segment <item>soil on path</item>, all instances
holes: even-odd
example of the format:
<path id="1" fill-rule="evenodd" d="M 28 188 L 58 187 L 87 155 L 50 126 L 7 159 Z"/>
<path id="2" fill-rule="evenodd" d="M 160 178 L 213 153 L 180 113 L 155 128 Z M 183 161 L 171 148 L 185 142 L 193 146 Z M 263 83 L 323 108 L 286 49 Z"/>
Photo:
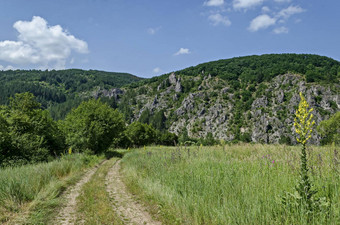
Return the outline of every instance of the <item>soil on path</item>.
<path id="1" fill-rule="evenodd" d="M 111 199 L 113 200 L 113 206 L 118 216 L 120 216 L 122 220 L 126 224 L 135 224 L 140 225 L 144 224 L 157 225 L 161 225 L 161 223 L 152 219 L 150 215 L 142 205 L 136 202 L 133 198 L 132 194 L 127 191 L 126 187 L 121 178 L 120 171 L 120 159 L 110 169 L 107 175 L 106 180 L 107 190 Z"/>
<path id="2" fill-rule="evenodd" d="M 77 202 L 76 200 L 79 195 L 83 185 L 89 181 L 92 176 L 103 162 L 93 168 L 88 170 L 83 176 L 80 181 L 73 186 L 68 190 L 66 191 L 65 196 L 66 206 L 63 207 L 54 221 L 53 224 L 58 224 L 65 225 L 74 224 L 74 223 L 76 219 L 76 212 Z"/>

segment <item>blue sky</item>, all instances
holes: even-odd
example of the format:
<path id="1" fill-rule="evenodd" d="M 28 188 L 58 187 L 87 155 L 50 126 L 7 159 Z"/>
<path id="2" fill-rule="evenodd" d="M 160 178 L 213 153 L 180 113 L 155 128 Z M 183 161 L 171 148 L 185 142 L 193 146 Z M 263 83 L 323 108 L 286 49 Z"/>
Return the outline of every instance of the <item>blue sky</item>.
<path id="1" fill-rule="evenodd" d="M 150 77 L 210 61 L 247 55 L 273 53 L 304 53 L 319 54 L 340 60 L 340 1 L 336 0 L 321 1 L 317 0 L 175 0 L 169 1 L 149 0 L 6 0 L 0 0 L 0 70 L 13 69 L 59 69 L 70 68 L 93 69 L 118 72 L 127 72 L 144 77 Z"/>

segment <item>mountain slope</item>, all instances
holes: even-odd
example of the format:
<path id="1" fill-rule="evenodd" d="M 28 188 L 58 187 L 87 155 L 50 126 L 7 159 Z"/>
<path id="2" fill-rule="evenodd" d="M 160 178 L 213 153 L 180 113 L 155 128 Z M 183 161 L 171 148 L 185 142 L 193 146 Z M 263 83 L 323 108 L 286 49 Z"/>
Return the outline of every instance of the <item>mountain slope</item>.
<path id="1" fill-rule="evenodd" d="M 50 71 L 30 70 L 0 71 L 0 104 L 7 104 L 9 101 L 9 97 L 13 97 L 15 93 L 28 92 L 26 91 L 33 93 L 44 108 L 49 108 L 52 112 L 54 118 L 62 118 L 70 109 L 72 107 L 76 106 L 82 99 L 82 97 L 89 95 L 90 92 L 106 89 L 118 88 L 128 84 L 142 80 L 143 79 L 126 73 L 118 73 L 93 70 L 88 71 L 77 69 L 71 69 L 67 70 Z"/>
<path id="2" fill-rule="evenodd" d="M 315 55 L 297 54 L 273 54 L 269 55 L 240 57 L 236 58 L 206 63 L 179 71 L 129 85 L 121 99 L 120 108 L 131 120 L 138 120 L 152 124 L 158 128 L 165 128 L 177 134 L 198 138 L 212 136 L 216 139 L 249 141 L 269 143 L 295 143 L 293 124 L 294 113 L 299 101 L 299 91 L 303 92 L 311 106 L 315 108 L 314 114 L 317 124 L 339 110 L 340 106 L 339 92 L 340 62 L 329 58 Z M 315 133 L 311 142 L 319 143 L 319 136 Z"/>

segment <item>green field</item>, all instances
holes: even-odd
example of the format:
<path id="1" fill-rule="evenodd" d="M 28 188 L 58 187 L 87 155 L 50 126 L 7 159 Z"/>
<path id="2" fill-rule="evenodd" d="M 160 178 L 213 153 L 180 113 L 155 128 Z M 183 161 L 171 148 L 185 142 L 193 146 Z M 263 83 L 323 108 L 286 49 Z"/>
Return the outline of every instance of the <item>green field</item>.
<path id="1" fill-rule="evenodd" d="M 300 146 L 268 145 L 241 145 L 206 147 L 146 147 L 146 149 L 136 149 L 125 155 L 123 159 L 123 167 L 122 172 L 125 176 L 125 180 L 130 190 L 146 202 L 151 210 L 159 215 L 159 219 L 168 224 L 321 224 L 340 224 L 340 166 L 339 147 L 307 147 L 310 177 L 315 189 L 318 190 L 317 196 L 325 196 L 330 203 L 328 211 L 317 213 L 309 220 L 304 212 L 297 210 L 290 210 L 280 203 L 286 191 L 294 193 L 294 188 L 299 179 L 300 165 Z"/>

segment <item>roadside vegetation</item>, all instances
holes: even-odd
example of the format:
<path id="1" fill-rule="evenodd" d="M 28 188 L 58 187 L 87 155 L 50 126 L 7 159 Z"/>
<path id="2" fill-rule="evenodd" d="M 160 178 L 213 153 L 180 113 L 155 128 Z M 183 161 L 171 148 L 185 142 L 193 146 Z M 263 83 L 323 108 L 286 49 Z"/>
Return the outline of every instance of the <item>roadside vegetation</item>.
<path id="1" fill-rule="evenodd" d="M 340 160 L 338 147 L 307 147 L 310 170 L 310 178 L 318 192 L 315 196 L 326 196 L 330 204 L 329 211 L 315 215 L 309 222 L 307 215 L 298 210 L 292 211 L 282 203 L 282 196 L 289 190 L 295 190 L 296 181 L 300 179 L 300 147 L 280 145 L 240 144 L 240 145 L 205 147 L 150 147 L 133 151 L 125 155 L 122 162 L 122 172 L 131 191 L 141 197 L 153 208 L 156 206 L 155 212 L 159 211 L 162 220 L 167 224 L 337 224 L 340 219 Z"/>
<path id="2" fill-rule="evenodd" d="M 50 115 L 49 110 L 41 110 L 41 104 L 37 102 L 33 94 L 26 92 L 27 93 L 16 94 L 14 98 L 11 98 L 9 106 L 0 106 L 0 167 L 17 166 L 45 161 L 46 162 L 51 161 L 68 152 L 82 153 L 99 155 L 107 153 L 110 148 L 140 146 L 152 144 L 168 144 L 173 145 L 177 141 L 177 136 L 167 131 L 163 131 L 157 130 L 150 125 L 138 122 L 126 125 L 123 116 L 118 110 L 111 108 L 108 104 L 104 103 L 99 99 L 96 100 L 92 99 L 83 102 L 69 113 L 64 120 L 54 121 Z"/>
<path id="3" fill-rule="evenodd" d="M 40 163 L 33 165 L 28 165 L 16 167 L 8 167 L 0 170 L 0 223 L 10 222 L 14 223 L 39 224 L 44 223 L 55 214 L 55 210 L 60 204 L 59 196 L 68 186 L 76 182 L 82 175 L 84 169 L 98 163 L 100 158 L 96 156 L 89 156 L 78 154 L 74 154 L 61 157 L 60 159 L 47 163 Z"/>

